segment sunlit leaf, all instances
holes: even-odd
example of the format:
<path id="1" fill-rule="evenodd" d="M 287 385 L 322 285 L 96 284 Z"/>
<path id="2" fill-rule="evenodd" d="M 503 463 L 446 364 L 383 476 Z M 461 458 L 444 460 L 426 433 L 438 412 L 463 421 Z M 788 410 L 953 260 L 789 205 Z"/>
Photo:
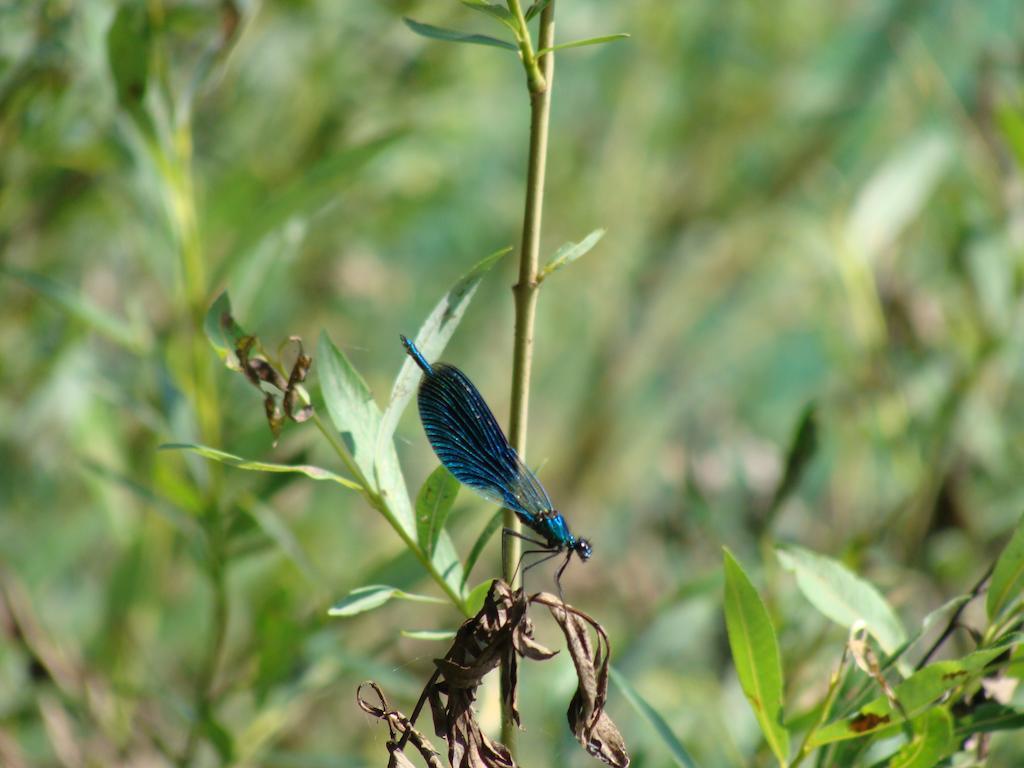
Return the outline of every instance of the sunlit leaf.
<path id="1" fill-rule="evenodd" d="M 997 560 L 990 582 L 986 599 L 986 609 L 990 621 L 994 621 L 1021 593 L 1024 588 L 1024 516 L 1022 516 L 1010 540 Z"/>
<path id="2" fill-rule="evenodd" d="M 456 634 L 456 630 L 400 630 L 401 636 L 411 639 L 430 641 L 448 641 L 454 638 Z"/>
<path id="3" fill-rule="evenodd" d="M 365 381 L 352 365 L 345 354 L 336 347 L 325 332 L 321 332 L 317 354 L 319 377 L 322 395 L 331 419 L 364 477 L 371 480 L 375 477 L 374 468 L 375 461 L 374 450 L 381 421 L 381 413 Z"/>
<path id="4" fill-rule="evenodd" d="M 398 588 L 384 585 L 367 585 L 353 590 L 344 598 L 329 609 L 328 614 L 333 617 L 346 617 L 356 615 L 379 607 L 393 599 L 436 604 L 448 604 L 446 600 L 434 597 L 404 592 Z"/>
<path id="5" fill-rule="evenodd" d="M 789 752 L 789 733 L 782 724 L 783 686 L 781 659 L 776 634 L 766 607 L 745 573 L 728 549 L 724 549 L 725 595 L 724 606 L 728 638 L 734 663 L 742 689 L 750 702 L 757 720 L 769 746 L 781 766 L 786 766 Z"/>
<path id="6" fill-rule="evenodd" d="M 537 280 L 541 281 L 557 271 L 578 259 L 591 250 L 601 239 L 605 233 L 605 229 L 597 229 L 588 234 L 583 240 L 575 243 L 571 242 L 563 244 L 556 252 L 549 263 L 542 269 Z"/>
<path id="7" fill-rule="evenodd" d="M 615 33 L 613 34 L 573 41 L 541 49 L 535 53 L 539 57 L 547 53 L 560 50 L 597 45 L 631 37 L 628 33 Z"/>
<path id="8" fill-rule="evenodd" d="M 419 543 L 427 553 L 432 555 L 435 551 L 438 538 L 443 530 L 460 488 L 460 482 L 441 464 L 425 481 L 417 497 L 415 510 Z"/>
<path id="9" fill-rule="evenodd" d="M 509 42 L 485 35 L 466 33 L 419 22 L 406 17 L 403 20 L 412 31 L 424 37 L 447 42 L 465 43 L 483 45 L 518 51 L 518 47 Z"/>
<path id="10" fill-rule="evenodd" d="M 857 255 L 872 264 L 879 256 L 923 210 L 928 199 L 954 159 L 955 154 L 952 142 L 943 134 L 928 130 L 896 150 L 867 182 L 856 199 L 850 214 L 846 229 L 847 242 Z"/>
<path id="11" fill-rule="evenodd" d="M 442 352 L 458 326 L 482 279 L 501 258 L 511 252 L 511 247 L 505 247 L 487 256 L 476 264 L 451 287 L 431 311 L 418 330 L 413 340 L 427 360 L 434 360 Z M 413 360 L 404 353 L 398 339 L 395 339 L 395 353 L 401 353 L 403 362 L 392 389 L 390 400 L 382 418 L 377 450 L 381 452 L 393 436 L 396 425 L 416 390 L 422 373 Z"/>
<path id="12" fill-rule="evenodd" d="M 905 630 L 889 604 L 874 586 L 860 578 L 836 560 L 798 547 L 788 547 L 777 551 L 782 566 L 795 574 L 798 586 L 806 598 L 824 615 L 842 626 L 849 628 L 858 620 L 865 622 L 868 630 L 886 653 L 893 653 L 906 639 Z"/>
<path id="13" fill-rule="evenodd" d="M 191 451 L 205 457 L 240 469 L 274 473 L 299 473 L 317 480 L 329 480 L 352 490 L 362 490 L 362 486 L 351 480 L 328 470 L 308 464 L 296 465 L 289 465 L 248 460 L 210 447 L 196 444 L 180 443 L 161 444 L 161 450 L 184 450 Z"/>
<path id="14" fill-rule="evenodd" d="M 494 580 L 489 579 L 475 586 L 468 594 L 466 600 L 466 613 L 469 615 L 474 615 L 479 612 L 483 606 L 492 584 Z"/>
<path id="15" fill-rule="evenodd" d="M 667 749 L 674 762 L 682 768 L 697 768 L 696 764 L 682 743 L 676 736 L 671 727 L 658 711 L 646 701 L 627 679 L 614 667 L 609 667 L 610 678 L 626 699 L 634 708 L 653 728 Z"/>

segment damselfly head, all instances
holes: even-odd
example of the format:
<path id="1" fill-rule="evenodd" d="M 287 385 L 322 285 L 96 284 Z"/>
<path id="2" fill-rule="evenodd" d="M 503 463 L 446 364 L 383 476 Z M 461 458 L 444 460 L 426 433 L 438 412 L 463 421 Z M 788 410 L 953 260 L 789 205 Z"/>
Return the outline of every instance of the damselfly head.
<path id="1" fill-rule="evenodd" d="M 574 544 L 573 549 L 582 561 L 586 561 L 592 556 L 592 548 L 589 541 L 583 538 L 578 538 Z"/>

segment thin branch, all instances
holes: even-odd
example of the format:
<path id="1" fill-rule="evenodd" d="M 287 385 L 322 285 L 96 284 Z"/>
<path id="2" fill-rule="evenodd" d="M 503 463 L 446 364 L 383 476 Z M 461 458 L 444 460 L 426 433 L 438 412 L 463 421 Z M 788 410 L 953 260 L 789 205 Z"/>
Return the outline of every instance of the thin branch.
<path id="1" fill-rule="evenodd" d="M 536 60 L 533 56 L 530 35 L 518 0 L 508 0 L 509 9 L 519 21 L 523 60 L 530 97 L 531 115 L 529 152 L 518 282 L 513 288 L 515 303 L 515 318 L 510 421 L 510 442 L 521 456 L 525 456 L 534 327 L 538 285 L 538 270 L 550 109 L 551 89 L 554 71 L 554 54 L 548 53 Z M 514 588 L 515 568 L 521 549 L 519 540 L 514 536 L 507 536 L 503 538 L 502 561 L 504 578 Z M 554 40 L 554 0 L 541 13 L 539 24 L 538 49 L 550 48 Z M 503 703 L 509 700 L 503 692 L 502 730 L 501 739 L 514 755 L 517 731 L 510 709 Z M 521 529 L 519 520 L 507 509 L 504 514 L 504 526 L 518 533 Z M 503 672 L 501 678 L 504 683 L 508 676 Z"/>

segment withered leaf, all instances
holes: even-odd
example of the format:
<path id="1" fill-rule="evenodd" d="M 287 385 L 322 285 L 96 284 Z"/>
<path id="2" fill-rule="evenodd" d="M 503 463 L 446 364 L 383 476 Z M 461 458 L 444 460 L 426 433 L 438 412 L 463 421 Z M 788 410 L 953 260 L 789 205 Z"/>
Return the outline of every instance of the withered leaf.
<path id="1" fill-rule="evenodd" d="M 504 660 L 506 705 L 515 723 L 519 724 L 516 696 L 519 657 L 544 661 L 557 653 L 535 641 L 533 624 L 526 614 L 531 603 L 546 605 L 563 633 L 580 681 L 567 713 L 572 732 L 589 754 L 616 768 L 626 768 L 630 761 L 622 736 L 604 710 L 607 694 L 610 649 L 606 632 L 595 620 L 547 592 L 527 598 L 522 590 L 513 591 L 504 581 L 494 580 L 480 612 L 462 625 L 445 657 L 435 660 L 436 670 L 423 692 L 410 720 L 388 711 L 377 686 L 371 683 L 383 703 L 372 709 L 360 699 L 362 709 L 388 722 L 393 734 L 404 734 L 392 754 L 392 766 L 405 766 L 408 760 L 400 751 L 405 742 L 419 737 L 412 725 L 425 702 L 429 704 L 436 733 L 448 742 L 448 758 L 453 768 L 516 768 L 507 747 L 489 738 L 480 728 L 473 707 L 481 680 Z M 598 637 L 596 646 L 591 638 L 591 630 Z"/>
<path id="2" fill-rule="evenodd" d="M 298 423 L 306 422 L 314 414 L 312 405 L 308 404 L 296 411 L 295 406 L 295 399 L 298 386 L 305 380 L 312 364 L 312 357 L 305 354 L 301 339 L 297 336 L 291 336 L 288 342 L 295 342 L 298 346 L 298 354 L 289 376 L 284 394 L 282 403 L 284 411 L 287 417 Z"/>
<path id="3" fill-rule="evenodd" d="M 361 683 L 357 690 L 357 705 L 366 713 L 386 722 L 389 728 L 390 738 L 386 745 L 389 753 L 388 768 L 416 768 L 402 750 L 407 742 L 412 744 L 426 763 L 429 768 L 443 768 L 440 755 L 430 742 L 413 726 L 412 722 L 399 711 L 390 709 L 381 688 L 373 681 Z M 376 706 L 363 697 L 363 686 L 369 686 L 377 696 L 380 703 Z"/>
<path id="4" fill-rule="evenodd" d="M 577 672 L 578 687 L 566 713 L 570 727 L 579 742 L 589 754 L 612 766 L 624 768 L 630 764 L 630 758 L 620 732 L 604 710 L 607 696 L 610 647 L 606 633 L 601 625 L 588 615 L 567 605 L 557 597 L 546 592 L 532 596 L 531 601 L 546 605 L 565 636 L 568 649 Z M 592 628 L 598 639 L 596 646 L 592 642 L 590 632 Z"/>

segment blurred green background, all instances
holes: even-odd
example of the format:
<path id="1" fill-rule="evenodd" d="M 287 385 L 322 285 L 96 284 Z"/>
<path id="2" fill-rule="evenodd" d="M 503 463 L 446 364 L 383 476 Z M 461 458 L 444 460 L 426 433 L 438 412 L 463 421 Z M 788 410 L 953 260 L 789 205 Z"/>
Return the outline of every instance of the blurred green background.
<path id="1" fill-rule="evenodd" d="M 457 2 L 295 0 L 226 6 L 210 1 L 148 1 L 149 55 L 114 48 L 123 86 L 119 95 L 107 44 L 118 3 L 8 0 L 0 6 L 0 650 L 0 763 L 6 766 L 220 764 L 299 767 L 384 765 L 385 729 L 354 708 L 355 684 L 371 676 L 408 712 L 443 645 L 400 637 L 397 630 L 455 628 L 456 611 L 400 603 L 348 620 L 327 619 L 327 606 L 356 586 L 380 582 L 435 593 L 388 526 L 355 494 L 299 477 L 252 474 L 157 450 L 165 441 L 201 441 L 248 458 L 338 466 L 314 428 L 290 424 L 274 448 L 257 391 L 220 364 L 194 325 L 221 289 L 229 289 L 238 320 L 272 349 L 293 333 L 312 343 L 325 328 L 384 401 L 403 357 L 397 334 L 411 334 L 454 280 L 485 254 L 518 241 L 529 111 L 520 63 L 504 50 L 425 41 L 404 27 L 400 17 L 499 34 Z M 770 548 L 788 540 L 840 558 L 886 593 L 908 627 L 979 577 L 1024 509 L 1021 327 L 1024 269 L 1024 11 L 1017 0 L 694 2 L 558 0 L 558 40 L 627 31 L 632 39 L 557 55 L 543 244 L 546 254 L 600 226 L 609 233 L 589 255 L 543 284 L 538 314 L 528 456 L 575 530 L 591 538 L 595 558 L 567 571 L 566 596 L 609 628 L 616 663 L 704 767 L 768 764 L 755 721 L 731 668 L 721 612 L 721 547 L 726 544 L 750 568 L 776 616 L 791 712 L 820 698 L 846 634 L 809 610 Z M 488 275 L 444 356 L 473 377 L 504 424 L 508 410 L 514 256 Z M 576 683 L 566 657 L 523 671 L 522 765 L 592 765 L 570 736 L 563 713 Z M 798 489 L 774 516 L 768 511 L 797 419 L 808 401 L 817 403 L 819 446 Z M 640 767 L 673 764 L 656 732 L 613 689 L 610 707 Z M 436 464 L 411 407 L 399 427 L 400 454 L 413 492 Z M 464 554 L 491 511 L 464 491 L 450 525 Z M 226 515 L 221 564 L 210 574 L 197 531 L 210 504 Z M 1020 765 L 1024 736 L 996 734 L 990 765 Z M 223 649 L 205 699 L 196 682 L 209 672 L 216 613 L 227 616 Z M 482 722 L 497 727 L 496 688 L 481 695 Z M 474 583 L 497 572 L 496 539 L 476 569 Z"/>

